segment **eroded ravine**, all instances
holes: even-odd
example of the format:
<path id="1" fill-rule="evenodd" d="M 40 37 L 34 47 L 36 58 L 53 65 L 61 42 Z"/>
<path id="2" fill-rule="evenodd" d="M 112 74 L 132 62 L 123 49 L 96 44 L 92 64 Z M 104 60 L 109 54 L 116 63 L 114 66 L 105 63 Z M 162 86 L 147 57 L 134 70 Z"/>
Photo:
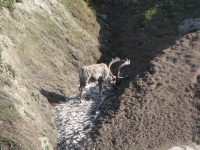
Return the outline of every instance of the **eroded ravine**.
<path id="1" fill-rule="evenodd" d="M 79 98 L 76 94 L 64 103 L 58 104 L 54 107 L 55 121 L 58 133 L 59 133 L 58 137 L 59 141 L 58 144 L 58 150 L 65 150 L 79 148 L 86 148 L 88 143 L 89 145 L 91 140 L 89 135 L 93 127 L 94 128 L 95 128 L 94 123 L 94 121 L 101 120 L 101 111 L 98 111 L 98 108 L 102 106 L 107 97 L 109 96 L 112 91 L 113 90 L 112 85 L 107 83 L 104 87 L 102 96 L 99 96 L 99 89 L 97 83 L 89 83 L 85 88 L 83 92 L 83 96 L 82 103 L 80 103 Z"/>
<path id="2" fill-rule="evenodd" d="M 152 34 L 147 35 L 143 28 L 136 34 L 130 34 L 131 38 L 122 40 L 122 34 L 126 35 L 130 32 L 125 28 L 119 31 L 120 25 L 114 28 L 116 32 L 113 37 L 115 39 L 105 40 L 111 41 L 108 47 L 120 51 L 120 56 L 125 57 L 129 56 L 132 61 L 132 70 L 128 72 L 135 83 L 134 75 L 143 73 L 144 72 L 149 72 L 147 79 L 141 77 L 138 82 L 125 91 L 120 103 L 120 112 L 117 113 L 116 117 L 109 122 L 103 125 L 103 129 L 101 129 L 101 134 L 97 140 L 100 144 L 96 146 L 99 148 L 112 149 L 110 148 L 120 149 L 121 146 L 125 149 L 152 149 L 159 148 L 169 143 L 168 150 L 175 140 L 175 144 L 182 142 L 190 141 L 192 134 L 188 132 L 194 125 L 194 120 L 191 119 L 195 113 L 191 102 L 193 98 L 185 94 L 185 90 L 190 84 L 190 78 L 193 78 L 192 73 L 187 71 L 191 68 L 196 68 L 198 63 L 194 61 L 194 65 L 188 62 L 198 59 L 190 46 L 191 44 L 191 39 L 186 37 L 175 42 L 175 35 L 170 34 L 170 36 L 165 39 L 155 37 L 155 39 L 152 38 Z M 82 104 L 73 102 L 79 100 L 74 98 L 65 104 L 60 104 L 56 106 L 57 124 L 58 130 L 61 131 L 59 137 L 60 144 L 58 149 L 65 149 L 82 148 L 86 147 L 89 142 L 90 138 L 88 133 L 92 130 L 96 116 L 102 113 L 98 111 L 94 112 L 93 106 L 96 103 L 90 102 L 91 99 L 96 100 L 98 91 L 94 90 L 84 97 L 89 100 Z M 185 146 L 170 148 L 178 150 L 184 149 L 188 150 L 193 148 Z M 92 92 L 96 93 L 93 98 L 90 99 Z M 112 23 L 115 25 L 120 24 L 118 19 L 116 19 L 116 24 Z M 154 67 L 154 71 L 151 71 L 149 66 Z M 87 114 L 88 111 L 93 111 L 93 114 Z M 121 17 L 121 24 L 124 22 L 123 17 Z M 149 56 L 147 55 L 147 49 L 149 52 Z M 194 54 L 190 56 L 186 53 Z M 184 103 L 185 103 L 189 106 L 185 107 Z M 72 116 L 65 117 L 68 114 Z M 192 96 L 193 92 L 189 91 Z M 115 18 L 119 18 L 117 14 Z M 135 19 L 133 19 L 133 23 L 135 23 Z M 183 96 L 179 96 L 180 92 Z M 192 109 L 188 109 L 191 105 Z M 189 116 L 187 120 L 185 116 Z M 183 129 L 183 121 L 185 124 Z M 128 15 L 128 12 L 123 16 Z M 161 45 L 156 45 L 161 42 Z M 176 42 L 175 46 L 172 45 Z M 184 61 L 190 59 L 186 62 Z"/>

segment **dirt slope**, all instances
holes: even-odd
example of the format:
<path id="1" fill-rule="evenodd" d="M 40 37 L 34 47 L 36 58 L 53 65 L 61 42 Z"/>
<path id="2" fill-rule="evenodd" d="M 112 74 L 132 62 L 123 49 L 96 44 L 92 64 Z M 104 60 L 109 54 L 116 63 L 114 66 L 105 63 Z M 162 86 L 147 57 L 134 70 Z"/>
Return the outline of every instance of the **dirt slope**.
<path id="1" fill-rule="evenodd" d="M 200 68 L 199 63 L 200 60 L 199 45 L 200 32 L 196 32 L 188 35 L 180 39 L 175 46 L 169 48 L 163 51 L 164 53 L 157 57 L 152 62 L 152 71 L 155 73 L 146 73 L 145 78 L 138 78 L 133 84 L 132 82 L 119 99 L 112 100 L 116 102 L 120 101 L 120 105 L 113 115 L 109 120 L 105 119 L 102 123 L 102 128 L 98 130 L 101 136 L 96 139 L 100 140 L 97 147 L 105 147 L 105 149 L 145 149 L 166 149 L 175 144 L 184 144 L 195 139 L 198 140 L 198 135 L 196 135 L 196 127 L 197 111 L 194 105 L 199 99 L 198 95 L 195 94 L 195 86 L 198 82 Z M 184 40 L 184 47 L 182 46 Z"/>
<path id="2" fill-rule="evenodd" d="M 52 149 L 56 146 L 57 138 L 57 134 L 53 119 L 51 103 L 57 102 L 65 100 L 64 95 L 69 96 L 78 90 L 77 68 L 84 64 L 96 63 L 101 54 L 98 49 L 99 45 L 97 40 L 99 32 L 99 26 L 96 21 L 94 14 L 83 1 L 71 1 L 69 2 L 53 0 L 35 0 L 37 1 L 28 0 L 20 3 L 15 3 L 12 11 L 6 8 L 0 9 L 0 64 L 0 113 L 0 149 L 22 149 L 26 150 L 31 149 L 38 150 L 47 148 Z"/>
<path id="3" fill-rule="evenodd" d="M 187 30 L 192 33 L 187 32 L 183 34 L 179 32 L 178 27 L 187 16 L 195 17 L 199 17 L 199 3 L 195 0 L 195 5 L 189 1 L 142 1 L 127 1 L 107 2 L 104 6 L 108 16 L 106 21 L 111 33 L 108 39 L 102 41 L 108 44 L 101 51 L 109 49 L 114 51 L 110 56 L 119 56 L 131 59 L 131 63 L 130 68 L 126 68 L 123 73 L 129 75 L 129 79 L 124 81 L 121 85 L 121 90 L 116 92 L 119 98 L 116 97 L 110 100 L 113 104 L 109 110 L 103 110 L 104 114 L 104 120 L 96 122 L 97 126 L 91 135 L 95 142 L 89 147 L 98 149 L 103 147 L 105 149 L 118 149 L 155 150 L 168 149 L 175 145 L 188 144 L 192 141 L 199 141 L 198 129 L 199 123 L 198 112 L 199 106 L 198 87 L 200 51 L 199 46 L 199 32 L 196 30 Z M 102 54 L 109 55 L 107 52 Z M 102 32 L 103 35 L 108 36 Z"/>

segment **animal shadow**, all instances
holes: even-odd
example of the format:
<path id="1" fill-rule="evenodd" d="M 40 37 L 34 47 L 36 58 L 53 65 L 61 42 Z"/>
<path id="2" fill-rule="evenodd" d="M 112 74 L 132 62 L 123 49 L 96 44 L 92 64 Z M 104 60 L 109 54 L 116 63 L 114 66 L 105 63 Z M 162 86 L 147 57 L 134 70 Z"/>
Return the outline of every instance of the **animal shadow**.
<path id="1" fill-rule="evenodd" d="M 47 98 L 49 103 L 53 105 L 58 103 L 62 103 L 68 101 L 68 98 L 62 95 L 58 94 L 54 92 L 49 91 L 42 89 L 41 88 L 40 93 Z"/>

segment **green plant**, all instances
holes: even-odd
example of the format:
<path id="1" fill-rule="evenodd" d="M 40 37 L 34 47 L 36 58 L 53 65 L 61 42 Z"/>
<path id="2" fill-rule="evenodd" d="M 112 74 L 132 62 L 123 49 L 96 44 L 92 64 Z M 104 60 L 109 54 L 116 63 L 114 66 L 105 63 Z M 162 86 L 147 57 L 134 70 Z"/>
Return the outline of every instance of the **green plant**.
<path id="1" fill-rule="evenodd" d="M 10 11 L 13 11 L 14 7 L 15 0 L 0 0 L 0 9 L 2 9 L 4 7 L 8 8 Z"/>
<path id="2" fill-rule="evenodd" d="M 0 66 L 2 62 L 2 48 L 0 44 Z"/>
<path id="3" fill-rule="evenodd" d="M 0 108 L 1 108 L 0 111 L 1 116 L 5 116 L 3 117 L 6 118 L 4 117 L 12 119 L 13 116 L 11 115 L 13 114 L 12 111 L 12 103 L 11 102 L 7 103 L 2 104 L 2 106 Z"/>
<path id="4" fill-rule="evenodd" d="M 145 12 L 144 17 L 145 15 L 145 19 L 150 20 L 154 17 L 153 16 L 157 14 L 158 12 L 158 10 L 160 6 L 160 4 L 157 4 L 155 5 L 151 8 Z"/>
<path id="5" fill-rule="evenodd" d="M 21 48 L 22 52 L 26 51 L 25 50 L 25 47 L 23 45 Z"/>
<path id="6" fill-rule="evenodd" d="M 0 9 L 4 8 L 3 7 L 3 0 L 0 0 Z"/>

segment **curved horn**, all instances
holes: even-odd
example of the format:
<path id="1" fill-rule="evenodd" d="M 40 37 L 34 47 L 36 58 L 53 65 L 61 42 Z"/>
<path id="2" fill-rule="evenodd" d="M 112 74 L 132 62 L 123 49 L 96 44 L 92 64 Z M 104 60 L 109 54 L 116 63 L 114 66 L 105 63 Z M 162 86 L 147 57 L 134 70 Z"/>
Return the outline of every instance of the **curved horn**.
<path id="1" fill-rule="evenodd" d="M 112 64 L 120 61 L 120 58 L 118 57 L 117 56 L 114 60 L 112 57 L 112 60 L 109 64 L 109 70 Z"/>
<path id="2" fill-rule="evenodd" d="M 118 69 L 117 74 L 117 78 L 124 78 L 119 76 L 120 74 L 120 69 L 125 66 L 128 65 L 130 65 L 130 60 L 128 59 L 124 60 L 123 59 L 124 63 L 121 64 Z"/>
<path id="3" fill-rule="evenodd" d="M 109 64 L 108 66 L 110 73 L 112 76 L 113 78 L 114 76 L 111 71 L 110 69 L 111 65 L 115 63 L 120 61 L 120 58 L 118 57 L 117 56 L 114 60 L 112 57 L 112 60 Z"/>

